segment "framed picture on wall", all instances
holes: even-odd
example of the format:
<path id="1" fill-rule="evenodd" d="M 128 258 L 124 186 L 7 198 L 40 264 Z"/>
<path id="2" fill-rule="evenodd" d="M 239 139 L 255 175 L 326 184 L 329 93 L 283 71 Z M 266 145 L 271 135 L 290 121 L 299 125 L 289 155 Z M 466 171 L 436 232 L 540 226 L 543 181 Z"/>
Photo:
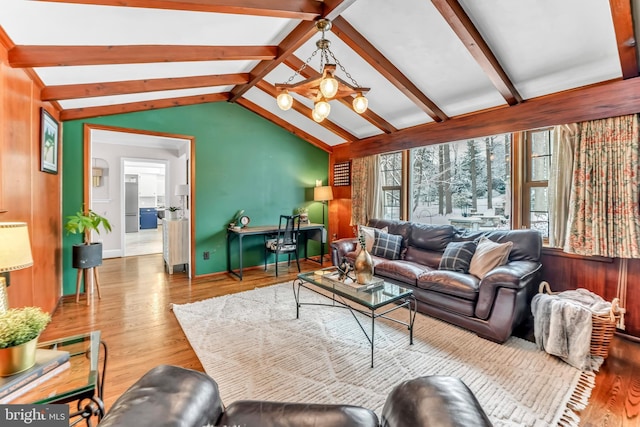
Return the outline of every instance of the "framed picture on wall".
<path id="1" fill-rule="evenodd" d="M 59 136 L 59 124 L 43 107 L 41 110 L 41 171 L 54 174 L 58 174 L 58 158 Z"/>

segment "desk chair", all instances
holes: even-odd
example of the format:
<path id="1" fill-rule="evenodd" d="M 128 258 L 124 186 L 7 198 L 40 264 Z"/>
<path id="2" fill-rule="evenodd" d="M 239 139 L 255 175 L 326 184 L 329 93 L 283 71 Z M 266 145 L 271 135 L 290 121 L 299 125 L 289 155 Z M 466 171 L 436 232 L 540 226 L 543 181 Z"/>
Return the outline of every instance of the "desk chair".
<path id="1" fill-rule="evenodd" d="M 300 215 L 286 216 L 288 215 L 281 215 L 280 218 L 278 233 L 274 237 L 265 241 L 265 272 L 267 268 L 267 258 L 270 253 L 275 254 L 275 264 L 276 278 L 278 275 L 278 258 L 279 254 L 288 254 L 288 266 L 290 266 L 292 253 L 294 254 L 299 273 L 300 271 L 298 248 L 298 242 L 300 222 Z"/>

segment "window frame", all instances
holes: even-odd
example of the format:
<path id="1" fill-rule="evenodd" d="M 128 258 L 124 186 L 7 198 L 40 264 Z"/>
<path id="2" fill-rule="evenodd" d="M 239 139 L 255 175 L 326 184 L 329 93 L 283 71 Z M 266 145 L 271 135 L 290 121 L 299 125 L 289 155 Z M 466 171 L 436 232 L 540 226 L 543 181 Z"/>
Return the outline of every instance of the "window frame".
<path id="1" fill-rule="evenodd" d="M 550 167 L 552 154 L 551 149 L 554 127 L 546 127 L 523 132 L 523 141 L 524 149 L 522 153 L 522 181 L 520 186 L 522 202 L 521 211 L 521 228 L 525 228 L 532 229 L 531 224 L 531 192 L 533 188 L 546 188 L 548 192 L 549 185 L 548 176 L 546 180 L 533 180 L 532 176 L 533 170 L 533 134 L 541 132 L 548 132 L 548 142 L 549 146 L 548 153 L 542 156 L 535 156 L 535 158 L 542 157 L 548 157 Z M 548 243 L 548 234 L 551 230 L 547 229 L 547 237 L 543 236 L 543 241 Z M 549 227 L 549 220 L 546 225 Z"/>

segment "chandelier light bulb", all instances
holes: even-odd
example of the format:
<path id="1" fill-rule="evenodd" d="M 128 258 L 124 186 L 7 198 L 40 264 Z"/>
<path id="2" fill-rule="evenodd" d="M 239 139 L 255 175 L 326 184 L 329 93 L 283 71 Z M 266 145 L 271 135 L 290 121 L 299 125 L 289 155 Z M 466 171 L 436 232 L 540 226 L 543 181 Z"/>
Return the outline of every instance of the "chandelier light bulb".
<path id="1" fill-rule="evenodd" d="M 329 116 L 331 107 L 330 108 L 330 104 L 325 100 L 323 99 L 319 101 L 314 105 L 314 111 L 318 116 L 323 118 L 323 119 Z"/>
<path id="2" fill-rule="evenodd" d="M 320 85 L 320 91 L 325 98 L 328 99 L 335 97 L 338 91 L 339 85 L 338 87 L 338 82 L 331 74 L 327 74 L 326 77 L 321 80 Z"/>
<path id="3" fill-rule="evenodd" d="M 320 123 L 324 120 L 324 117 L 322 117 L 316 112 L 315 107 L 312 111 L 312 117 L 315 122 Z"/>
<path id="4" fill-rule="evenodd" d="M 362 114 L 367 110 L 368 106 L 368 99 L 361 93 L 359 93 L 357 97 L 353 99 L 353 107 L 356 112 L 360 114 Z"/>
<path id="5" fill-rule="evenodd" d="M 289 91 L 282 91 L 277 97 L 277 104 L 279 108 L 285 111 L 289 110 L 292 106 L 293 104 L 293 100 L 292 96 L 287 92 Z"/>

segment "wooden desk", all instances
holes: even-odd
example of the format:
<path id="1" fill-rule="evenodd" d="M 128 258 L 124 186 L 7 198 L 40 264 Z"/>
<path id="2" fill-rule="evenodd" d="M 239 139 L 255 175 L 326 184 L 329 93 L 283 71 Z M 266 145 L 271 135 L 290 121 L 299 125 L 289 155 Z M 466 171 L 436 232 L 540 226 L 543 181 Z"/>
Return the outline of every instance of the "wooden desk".
<path id="1" fill-rule="evenodd" d="M 276 225 L 269 225 L 265 226 L 261 226 L 245 227 L 238 229 L 227 228 L 227 271 L 242 280 L 243 270 L 243 239 L 245 236 L 264 235 L 277 234 L 279 227 Z M 319 262 L 322 266 L 324 254 L 324 245 L 326 242 L 326 232 L 323 224 L 310 223 L 306 224 L 300 224 L 300 234 L 305 236 L 304 255 L 307 260 L 307 244 L 308 240 L 315 240 L 320 241 L 321 251 L 320 260 Z M 231 240 L 238 239 L 238 259 L 239 261 L 238 272 L 234 271 L 231 266 Z"/>

